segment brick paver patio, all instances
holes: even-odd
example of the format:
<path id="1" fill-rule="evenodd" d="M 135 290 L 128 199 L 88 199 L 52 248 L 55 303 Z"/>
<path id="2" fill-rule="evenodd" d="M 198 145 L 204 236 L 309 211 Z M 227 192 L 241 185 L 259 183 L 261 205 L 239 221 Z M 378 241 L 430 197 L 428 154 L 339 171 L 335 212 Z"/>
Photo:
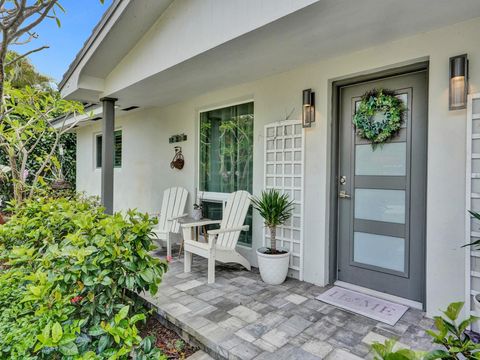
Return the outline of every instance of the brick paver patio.
<path id="1" fill-rule="evenodd" d="M 383 342 L 387 338 L 396 338 L 401 345 L 418 350 L 427 350 L 431 347 L 430 339 L 424 330 L 433 326 L 432 320 L 425 318 L 421 311 L 410 309 L 394 327 L 390 326 L 318 301 L 314 298 L 327 289 L 304 282 L 292 279 L 279 286 L 271 286 L 262 282 L 257 271 L 249 272 L 234 266 L 216 266 L 216 284 L 206 285 L 207 261 L 201 258 L 194 258 L 191 274 L 183 273 L 183 259 L 173 261 L 157 294 L 153 297 L 142 295 L 156 310 L 160 316 L 182 332 L 185 337 L 195 340 L 200 347 L 211 356 L 218 359 L 273 359 L 277 360 L 290 359 L 337 359 L 341 360 L 372 359 L 370 344 L 375 341 Z"/>

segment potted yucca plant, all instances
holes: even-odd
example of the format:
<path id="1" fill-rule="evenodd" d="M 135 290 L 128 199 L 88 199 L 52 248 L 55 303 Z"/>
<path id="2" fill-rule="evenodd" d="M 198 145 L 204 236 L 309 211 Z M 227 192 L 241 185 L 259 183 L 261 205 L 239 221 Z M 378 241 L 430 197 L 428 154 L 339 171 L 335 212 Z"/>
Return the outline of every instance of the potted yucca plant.
<path id="1" fill-rule="evenodd" d="M 254 197 L 252 200 L 253 207 L 258 211 L 264 220 L 265 226 L 270 230 L 270 247 L 257 249 L 257 255 L 260 273 L 263 281 L 269 284 L 276 285 L 284 282 L 288 272 L 290 252 L 284 249 L 277 249 L 276 242 L 276 233 L 277 227 L 283 224 L 291 217 L 294 206 L 293 201 L 290 201 L 287 194 L 281 194 L 277 189 L 272 189 L 261 192 L 260 197 Z"/>

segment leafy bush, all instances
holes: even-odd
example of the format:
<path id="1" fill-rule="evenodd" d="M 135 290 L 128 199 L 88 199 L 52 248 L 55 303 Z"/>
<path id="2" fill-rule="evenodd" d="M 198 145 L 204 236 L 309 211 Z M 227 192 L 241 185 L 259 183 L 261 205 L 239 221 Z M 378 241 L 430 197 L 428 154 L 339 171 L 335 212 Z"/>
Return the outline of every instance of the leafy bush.
<path id="1" fill-rule="evenodd" d="M 166 263 L 149 255 L 152 245 L 149 237 L 154 221 L 145 215 L 130 211 L 125 217 L 119 214 L 111 216 L 104 214 L 103 210 L 90 200 L 77 198 L 72 200 L 43 198 L 35 200 L 29 200 L 16 210 L 16 215 L 4 226 L 0 227 L 0 340 L 0 359 L 122 359 L 134 354 L 139 359 L 160 358 L 159 350 L 152 347 L 152 339 L 140 337 L 135 324 L 145 319 L 146 310 L 130 296 L 131 292 L 149 291 L 153 294 L 157 292 L 158 286 L 167 267 Z"/>
<path id="2" fill-rule="evenodd" d="M 472 316 L 458 323 L 458 318 L 464 305 L 462 302 L 451 303 L 443 313 L 444 317 L 438 316 L 434 317 L 437 332 L 430 330 L 425 331 L 432 337 L 432 343 L 440 345 L 445 349 L 438 349 L 425 353 L 415 352 L 411 350 L 403 349 L 394 351 L 395 342 L 391 340 L 387 340 L 385 344 L 375 343 L 372 346 L 377 355 L 374 360 L 384 359 L 382 360 L 423 360 L 446 359 L 452 360 L 461 359 L 480 359 L 480 345 L 472 341 L 466 333 L 466 329 L 474 322 L 479 319 Z"/>
<path id="3" fill-rule="evenodd" d="M 386 340 L 384 344 L 382 344 L 377 342 L 371 345 L 376 354 L 375 360 L 380 360 L 378 359 L 387 360 L 422 360 L 422 354 L 409 349 L 395 349 L 396 342 L 393 340 Z"/>
<path id="4" fill-rule="evenodd" d="M 75 188 L 76 180 L 76 133 L 67 133 L 62 135 L 59 141 L 59 146 L 63 147 L 64 152 L 62 157 L 55 151 L 55 155 L 61 162 L 61 167 L 65 180 Z M 45 157 L 45 153 L 54 146 L 55 138 L 55 133 L 46 132 L 39 140 L 39 145 L 33 151 L 31 155 L 27 160 L 26 168 L 28 169 L 30 174 L 35 174 L 39 169 L 42 163 L 37 159 Z M 11 179 L 7 177 L 3 177 L 0 181 L 0 198 L 3 206 L 13 198 L 13 183 Z M 0 148 L 0 165 L 9 165 L 8 156 L 4 149 Z M 49 184 L 54 180 L 54 176 L 51 172 L 49 167 L 45 172 L 45 181 Z M 26 178 L 27 184 L 31 185 L 32 175 Z"/>

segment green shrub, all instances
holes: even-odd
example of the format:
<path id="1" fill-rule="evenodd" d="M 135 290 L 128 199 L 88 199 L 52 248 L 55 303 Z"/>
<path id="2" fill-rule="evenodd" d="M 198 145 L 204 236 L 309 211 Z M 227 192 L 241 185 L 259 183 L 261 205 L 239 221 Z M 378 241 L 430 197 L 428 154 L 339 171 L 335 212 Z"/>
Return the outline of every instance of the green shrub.
<path id="1" fill-rule="evenodd" d="M 451 303 L 443 313 L 444 317 L 438 316 L 434 317 L 437 332 L 430 330 L 425 331 L 432 337 L 432 343 L 441 345 L 444 349 L 437 349 L 426 353 L 416 352 L 406 349 L 394 350 L 395 341 L 387 340 L 384 344 L 376 343 L 371 346 L 376 353 L 375 360 L 423 360 L 446 359 L 450 360 L 471 359 L 480 359 L 480 345 L 473 342 L 465 332 L 470 325 L 478 319 L 472 316 L 462 321 L 458 322 L 458 318 L 464 305 L 462 302 Z"/>
<path id="2" fill-rule="evenodd" d="M 16 215 L 4 226 L 0 227 L 0 312 L 0 359 L 123 359 L 135 354 L 139 359 L 161 358 L 159 351 L 152 346 L 152 338 L 141 339 L 135 324 L 145 319 L 146 310 L 129 295 L 134 292 L 148 291 L 155 294 L 167 267 L 166 263 L 149 255 L 153 245 L 149 237 L 154 221 L 146 215 L 130 212 L 125 216 L 118 214 L 111 216 L 104 214 L 103 210 L 89 199 L 52 199 L 42 198 L 28 201 L 16 210 Z"/>

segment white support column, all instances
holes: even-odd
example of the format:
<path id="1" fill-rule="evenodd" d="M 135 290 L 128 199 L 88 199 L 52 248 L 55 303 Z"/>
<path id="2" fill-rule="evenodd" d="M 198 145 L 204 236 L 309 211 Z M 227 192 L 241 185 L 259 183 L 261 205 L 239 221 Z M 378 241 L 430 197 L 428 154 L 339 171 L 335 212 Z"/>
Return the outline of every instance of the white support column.
<path id="1" fill-rule="evenodd" d="M 110 98 L 102 98 L 103 111 L 102 128 L 102 158 L 101 181 L 101 200 L 107 214 L 112 214 L 113 211 L 114 174 L 114 149 L 115 115 L 115 105 L 116 99 Z"/>

